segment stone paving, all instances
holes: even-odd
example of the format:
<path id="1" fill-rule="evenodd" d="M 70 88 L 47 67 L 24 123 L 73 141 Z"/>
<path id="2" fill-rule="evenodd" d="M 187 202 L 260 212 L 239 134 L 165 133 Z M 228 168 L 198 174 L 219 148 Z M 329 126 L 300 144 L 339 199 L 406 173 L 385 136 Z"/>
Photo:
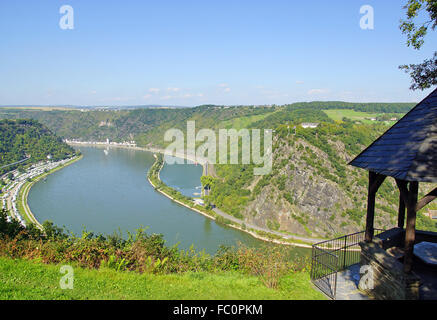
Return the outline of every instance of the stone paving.
<path id="1" fill-rule="evenodd" d="M 347 270 L 337 273 L 336 300 L 370 300 L 370 297 L 358 290 L 358 286 L 360 279 L 360 264 L 355 264 L 348 268 Z M 317 280 L 317 285 L 319 289 L 323 288 L 322 292 L 325 291 L 324 293 L 330 293 L 332 296 L 335 282 L 335 274 L 333 274 Z"/>
<path id="2" fill-rule="evenodd" d="M 355 264 L 350 267 L 346 270 L 338 273 L 337 275 L 337 279 L 336 300 L 371 300 L 367 295 L 363 293 L 358 290 L 358 286 L 360 279 L 360 264 Z"/>

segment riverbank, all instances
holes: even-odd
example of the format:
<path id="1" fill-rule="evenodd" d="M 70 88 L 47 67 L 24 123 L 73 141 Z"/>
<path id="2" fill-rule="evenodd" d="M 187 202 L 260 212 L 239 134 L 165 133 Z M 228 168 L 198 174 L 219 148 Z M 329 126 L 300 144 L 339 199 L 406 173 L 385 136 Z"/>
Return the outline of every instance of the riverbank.
<path id="1" fill-rule="evenodd" d="M 43 229 L 42 225 L 35 217 L 30 208 L 28 204 L 28 196 L 32 186 L 39 181 L 44 178 L 53 173 L 74 163 L 82 159 L 83 155 L 79 155 L 81 156 L 76 156 L 66 163 L 62 163 L 54 168 L 40 175 L 33 178 L 31 182 L 27 181 L 22 185 L 18 191 L 18 196 L 16 199 L 17 204 L 17 208 L 19 212 L 24 218 L 28 222 L 33 223 L 37 227 L 42 230 Z"/>
<path id="2" fill-rule="evenodd" d="M 139 147 L 133 144 L 119 143 L 112 142 L 108 143 L 100 142 L 89 142 L 91 141 L 83 142 L 65 140 L 66 143 L 72 146 L 80 146 L 89 147 L 87 146 L 96 147 L 107 147 L 111 148 L 111 147 L 144 151 L 153 153 L 157 153 L 165 155 L 183 159 L 196 163 L 196 162 L 203 166 L 208 162 L 208 159 L 203 157 L 195 157 L 197 156 L 189 153 L 171 152 L 165 149 L 149 147 L 150 148 L 143 147 Z"/>

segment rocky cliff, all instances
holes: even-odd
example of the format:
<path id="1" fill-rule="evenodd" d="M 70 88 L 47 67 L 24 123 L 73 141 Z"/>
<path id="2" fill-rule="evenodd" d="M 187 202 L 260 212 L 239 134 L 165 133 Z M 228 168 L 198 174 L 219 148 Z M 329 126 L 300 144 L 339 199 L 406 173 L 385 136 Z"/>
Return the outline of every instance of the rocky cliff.
<path id="1" fill-rule="evenodd" d="M 363 230 L 364 226 L 366 197 L 367 193 L 367 172 L 346 165 L 352 158 L 341 141 L 329 141 L 330 146 L 335 150 L 337 160 L 344 169 L 344 177 L 340 178 L 331 157 L 325 152 L 303 139 L 294 137 L 286 139 L 279 139 L 275 140 L 273 170 L 271 175 L 263 177 L 254 177 L 246 187 L 251 193 L 251 197 L 241 212 L 245 221 L 277 231 L 282 231 L 287 233 L 317 237 L 331 237 L 342 234 Z M 380 199 L 377 208 L 377 226 L 386 228 L 396 223 L 396 206 L 385 199 Z M 394 191 L 393 182 L 387 181 L 385 187 L 389 192 Z"/>

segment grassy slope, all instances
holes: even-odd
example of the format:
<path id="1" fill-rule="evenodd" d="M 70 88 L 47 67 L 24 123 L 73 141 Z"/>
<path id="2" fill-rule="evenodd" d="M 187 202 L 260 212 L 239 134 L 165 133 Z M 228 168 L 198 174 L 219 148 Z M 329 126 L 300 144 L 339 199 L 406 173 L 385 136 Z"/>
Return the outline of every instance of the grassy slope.
<path id="1" fill-rule="evenodd" d="M 273 111 L 275 112 L 266 113 L 257 115 L 240 117 L 224 121 L 220 123 L 220 127 L 228 129 L 234 129 L 239 130 L 243 128 L 249 128 L 251 124 L 261 120 L 274 113 L 278 111 Z"/>
<path id="2" fill-rule="evenodd" d="M 364 123 L 368 124 L 375 123 L 367 118 L 375 118 L 384 115 L 384 113 L 375 113 L 359 112 L 354 110 L 344 109 L 331 109 L 329 110 L 322 110 L 332 119 L 338 121 L 342 120 L 345 117 L 354 120 L 362 121 Z M 388 121 L 390 125 L 392 125 L 396 123 L 398 121 Z M 402 114 L 396 114 L 395 117 L 399 118 L 404 115 Z"/>
<path id="3" fill-rule="evenodd" d="M 16 260 L 0 257 L 0 299 L 152 299 L 175 299 L 188 300 L 211 299 L 254 299 L 259 300 L 278 299 L 303 300 L 324 299 L 323 295 L 311 287 L 311 283 L 307 273 L 295 273 L 282 279 L 279 289 L 267 289 L 258 278 L 230 272 L 218 274 L 210 274 L 205 272 L 170 275 L 163 275 L 139 274 L 131 272 L 118 272 L 107 269 L 102 270 L 74 269 L 74 290 L 60 290 L 59 281 L 62 275 L 59 271 L 59 266 L 42 264 L 24 260 Z"/>

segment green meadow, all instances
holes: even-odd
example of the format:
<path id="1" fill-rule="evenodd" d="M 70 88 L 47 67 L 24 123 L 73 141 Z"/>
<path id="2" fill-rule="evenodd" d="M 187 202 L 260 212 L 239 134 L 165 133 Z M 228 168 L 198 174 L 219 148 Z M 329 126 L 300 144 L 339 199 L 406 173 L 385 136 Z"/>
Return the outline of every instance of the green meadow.
<path id="1" fill-rule="evenodd" d="M 0 299 L 4 300 L 17 299 L 59 300 L 71 299 L 78 300 L 111 299 L 145 299 L 149 300 L 164 299 L 175 300 L 224 299 L 235 300 L 244 299 L 267 300 L 271 299 L 290 300 L 313 300 L 326 298 L 312 287 L 309 277 L 308 272 L 294 272 L 282 278 L 278 288 L 274 289 L 268 288 L 256 277 L 234 272 L 209 273 L 205 272 L 189 272 L 181 274 L 155 274 L 124 271 L 118 271 L 102 268 L 98 270 L 93 270 L 81 268 L 74 268 L 74 276 L 73 289 L 61 289 L 59 283 L 63 274 L 60 273 L 60 265 L 48 265 L 26 260 L 0 257 Z"/>
<path id="2" fill-rule="evenodd" d="M 322 110 L 327 114 L 330 119 L 337 121 L 341 121 L 344 117 L 354 121 L 360 121 L 366 124 L 374 123 L 376 122 L 368 119 L 380 117 L 384 115 L 387 116 L 387 113 L 373 113 L 361 112 L 349 109 L 331 109 L 329 110 Z M 390 114 L 390 117 L 395 117 L 399 120 L 404 114 Z M 397 121 L 385 121 L 392 125 Z"/>

